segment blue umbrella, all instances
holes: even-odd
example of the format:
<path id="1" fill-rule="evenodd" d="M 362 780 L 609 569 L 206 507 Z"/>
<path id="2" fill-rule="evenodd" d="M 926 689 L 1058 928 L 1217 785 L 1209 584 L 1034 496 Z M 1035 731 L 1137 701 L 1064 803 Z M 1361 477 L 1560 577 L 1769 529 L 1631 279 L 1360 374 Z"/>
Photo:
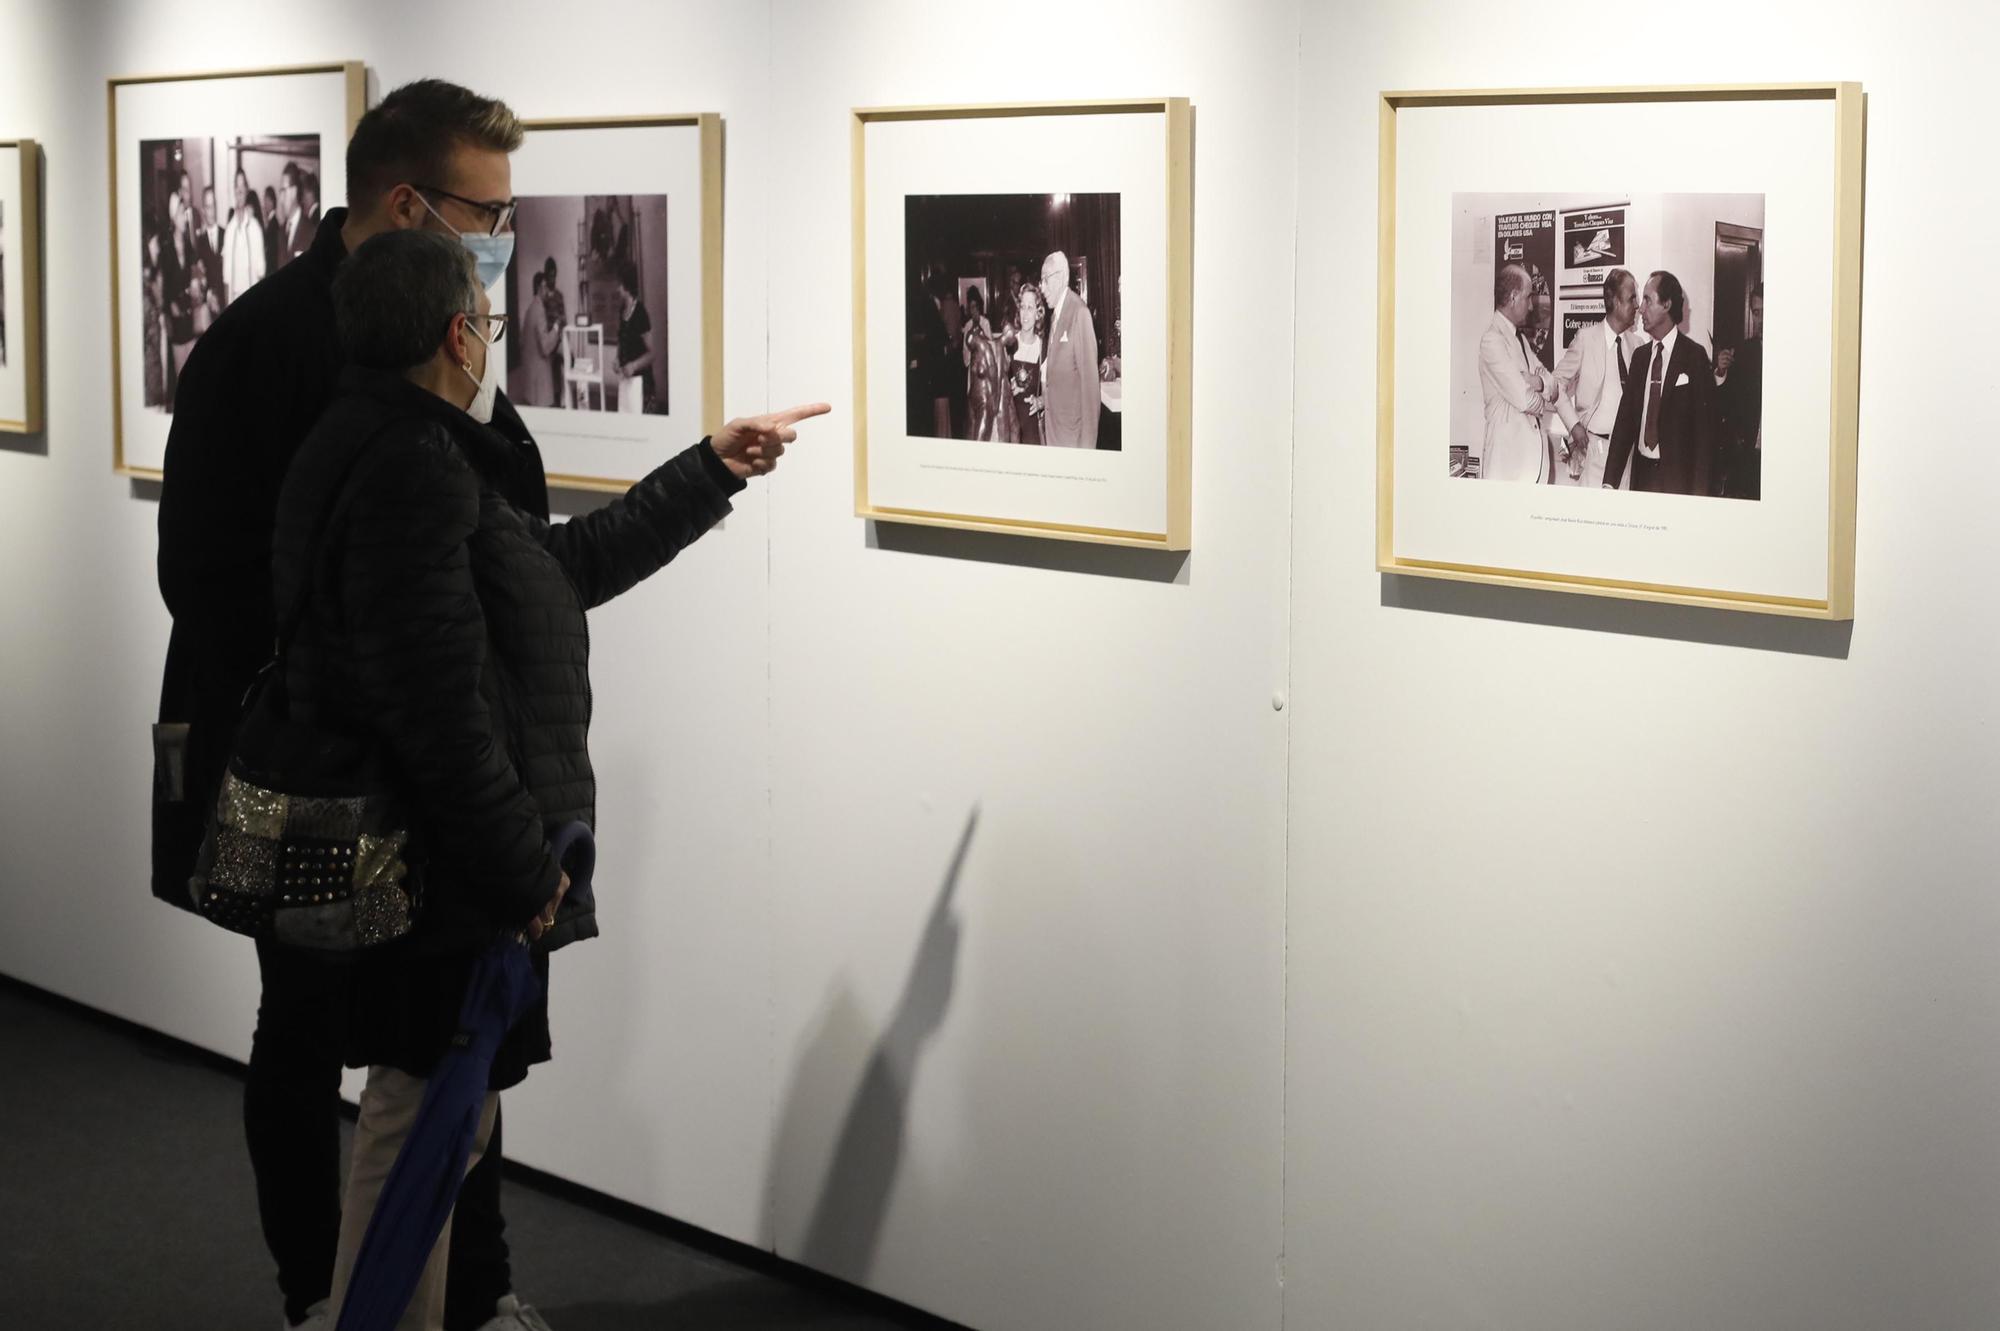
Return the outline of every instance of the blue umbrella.
<path id="1" fill-rule="evenodd" d="M 335 1331 L 390 1331 L 406 1309 L 457 1198 L 482 1113 L 492 1063 L 502 1039 L 541 992 L 526 943 L 517 935 L 504 935 L 475 961 L 461 1010 L 457 1034 L 427 1082 L 422 1104 L 378 1197 L 353 1266 Z M 571 878 L 570 896 L 588 904 L 595 849 L 589 828 L 573 821 L 559 830 L 552 847 Z"/>

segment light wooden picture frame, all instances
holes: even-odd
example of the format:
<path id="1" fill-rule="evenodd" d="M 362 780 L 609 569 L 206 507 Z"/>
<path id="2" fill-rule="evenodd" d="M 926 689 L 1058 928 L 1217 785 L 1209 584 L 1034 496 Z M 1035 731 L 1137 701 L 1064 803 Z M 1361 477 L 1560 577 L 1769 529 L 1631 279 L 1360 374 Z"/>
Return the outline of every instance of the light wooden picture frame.
<path id="1" fill-rule="evenodd" d="M 540 445 L 551 485 L 570 490 L 622 493 L 677 448 L 720 429 L 724 420 L 724 127 L 720 113 L 694 113 L 524 120 L 525 141 L 513 160 L 515 254 L 496 306 L 510 311 L 507 391 Z M 621 377 L 617 345 L 625 316 L 616 278 L 624 262 L 641 287 L 632 310 L 646 309 L 648 371 Z M 529 369 L 538 323 L 533 317 L 534 274 L 554 268 L 559 313 L 547 318 L 554 335 L 547 373 Z"/>
<path id="2" fill-rule="evenodd" d="M 113 472 L 142 480 L 161 478 L 174 379 L 198 335 L 191 315 L 147 314 L 148 231 L 166 231 L 145 216 L 147 193 L 157 192 L 158 164 L 142 166 L 141 155 L 157 150 L 161 162 L 197 161 L 189 171 L 217 190 L 216 214 L 223 213 L 220 162 L 231 161 L 231 176 L 253 154 L 262 169 L 275 163 L 304 161 L 319 190 L 316 206 L 320 212 L 345 200 L 345 146 L 367 105 L 366 66 L 360 60 L 244 69 L 113 77 L 106 84 L 110 231 L 113 446 Z M 287 212 L 277 236 L 279 263 L 290 258 L 290 241 L 315 219 Z M 243 289 L 254 284 L 255 269 L 248 267 L 233 277 Z M 198 266 L 175 256 L 174 270 L 182 275 Z M 241 291 L 227 291 L 216 298 L 223 304 Z M 245 215 L 262 214 L 262 200 Z"/>
<path id="3" fill-rule="evenodd" d="M 0 325 L 0 433 L 34 435 L 42 431 L 44 391 L 40 182 L 41 156 L 35 139 L 0 140 L 0 242 Z"/>
<path id="4" fill-rule="evenodd" d="M 1187 98 L 1160 97 L 1094 101 L 859 108 L 851 112 L 855 513 L 865 519 L 1172 551 L 1190 548 L 1192 472 L 1193 111 Z M 1092 340 L 1099 355 L 1090 382 L 1081 382 L 1081 355 Z M 966 366 L 965 406 L 951 385 L 958 361 Z M 1047 333 L 1023 340 L 1020 329 L 1031 324 Z M 1022 312 L 1022 286 L 1038 289 Z"/>
<path id="5" fill-rule="evenodd" d="M 1377 452 L 1377 568 L 1380 572 L 1828 620 L 1853 619 L 1866 101 L 1858 82 L 1776 84 L 1383 92 L 1379 104 Z M 1732 434 L 1714 431 L 1715 454 L 1729 447 L 1750 482 L 1641 482 L 1564 483 L 1555 459 L 1577 461 L 1552 410 L 1546 461 L 1536 486 L 1468 482 L 1487 460 L 1460 465 L 1468 450 L 1499 446 L 1509 394 L 1483 375 L 1484 338 L 1520 336 L 1524 380 L 1562 398 L 1560 372 L 1541 379 L 1534 337 L 1582 340 L 1579 324 L 1601 309 L 1606 254 L 1648 290 L 1665 254 L 1693 255 L 1698 227 L 1711 219 L 1716 269 L 1701 295 L 1719 308 L 1704 312 L 1690 283 L 1679 335 L 1702 351 L 1747 355 L 1725 337 L 1741 278 L 1724 279 L 1724 250 L 1755 236 L 1756 302 L 1733 328 L 1744 349 L 1756 339 L 1757 395 Z M 1574 259 L 1600 287 L 1560 286 L 1578 313 L 1559 313 L 1552 299 L 1510 330 L 1497 322 L 1522 283 L 1505 266 L 1536 272 L 1529 238 L 1513 249 L 1506 240 L 1548 227 L 1567 210 L 1596 229 Z M 1755 229 L 1697 210 L 1708 199 L 1754 199 Z M 1649 200 L 1664 200 L 1652 245 L 1639 224 Z M 1769 276 L 1773 356 L 1765 356 L 1763 283 Z M 1476 276 L 1487 283 L 1477 325 L 1467 316 Z M 1633 457 L 1641 446 L 1621 415 L 1624 449 Z M 1635 318 L 1634 357 L 1652 358 Z M 1504 210 L 1534 196 L 1537 216 Z M 1626 203 L 1631 200 L 1632 252 L 1626 262 Z M 1767 200 L 1772 251 L 1761 247 Z"/>

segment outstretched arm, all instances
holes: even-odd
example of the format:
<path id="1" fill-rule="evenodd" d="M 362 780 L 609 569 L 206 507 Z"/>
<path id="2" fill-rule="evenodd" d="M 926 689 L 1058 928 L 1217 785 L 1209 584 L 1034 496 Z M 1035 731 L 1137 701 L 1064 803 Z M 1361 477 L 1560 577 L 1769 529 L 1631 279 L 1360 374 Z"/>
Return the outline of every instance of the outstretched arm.
<path id="1" fill-rule="evenodd" d="M 543 543 L 564 567 L 586 608 L 602 604 L 656 572 L 730 511 L 730 498 L 752 478 L 770 472 L 796 437 L 796 423 L 832 410 L 826 403 L 815 403 L 767 415 L 731 420 L 720 433 L 671 459 L 614 502 L 593 513 L 542 529 Z"/>

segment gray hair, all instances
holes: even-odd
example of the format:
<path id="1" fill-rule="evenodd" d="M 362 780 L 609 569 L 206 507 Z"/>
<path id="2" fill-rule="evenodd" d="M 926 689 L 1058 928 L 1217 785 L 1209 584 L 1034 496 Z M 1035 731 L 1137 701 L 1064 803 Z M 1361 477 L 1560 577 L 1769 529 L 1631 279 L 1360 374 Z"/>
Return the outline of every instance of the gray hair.
<path id="1" fill-rule="evenodd" d="M 333 289 L 337 331 L 348 360 L 355 365 L 401 373 L 431 358 L 441 345 L 455 315 L 477 313 L 479 288 L 474 258 L 460 241 L 425 229 L 391 230 L 371 238 L 341 265 Z"/>
<path id="2" fill-rule="evenodd" d="M 1046 278 L 1051 272 L 1060 272 L 1066 285 L 1070 274 L 1070 266 L 1066 254 L 1062 251 L 1058 250 L 1052 252 L 1045 257 L 1042 267 L 1042 275 Z"/>

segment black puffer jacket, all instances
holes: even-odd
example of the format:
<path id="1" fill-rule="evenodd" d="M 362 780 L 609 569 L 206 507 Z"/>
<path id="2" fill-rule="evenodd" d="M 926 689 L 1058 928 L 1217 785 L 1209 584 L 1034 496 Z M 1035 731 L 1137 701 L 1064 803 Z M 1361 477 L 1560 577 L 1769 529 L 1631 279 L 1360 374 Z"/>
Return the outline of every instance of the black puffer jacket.
<path id="1" fill-rule="evenodd" d="M 411 799 L 413 828 L 427 858 L 426 901 L 412 945 L 425 952 L 476 949 L 502 928 L 518 928 L 553 896 L 559 876 L 546 844 L 549 831 L 572 818 L 594 824 L 595 784 L 585 741 L 591 710 L 585 612 L 652 574 L 729 511 L 729 496 L 743 487 L 704 442 L 681 453 L 603 509 L 555 526 L 511 504 L 502 492 L 514 446 L 458 409 L 396 376 L 348 368 L 337 397 L 301 446 L 280 494 L 273 548 L 274 602 L 283 612 L 295 602 L 314 525 L 330 512 L 304 615 L 287 659 L 286 691 L 299 718 L 378 736 Z M 594 917 L 566 900 L 547 947 L 596 935 Z"/>

